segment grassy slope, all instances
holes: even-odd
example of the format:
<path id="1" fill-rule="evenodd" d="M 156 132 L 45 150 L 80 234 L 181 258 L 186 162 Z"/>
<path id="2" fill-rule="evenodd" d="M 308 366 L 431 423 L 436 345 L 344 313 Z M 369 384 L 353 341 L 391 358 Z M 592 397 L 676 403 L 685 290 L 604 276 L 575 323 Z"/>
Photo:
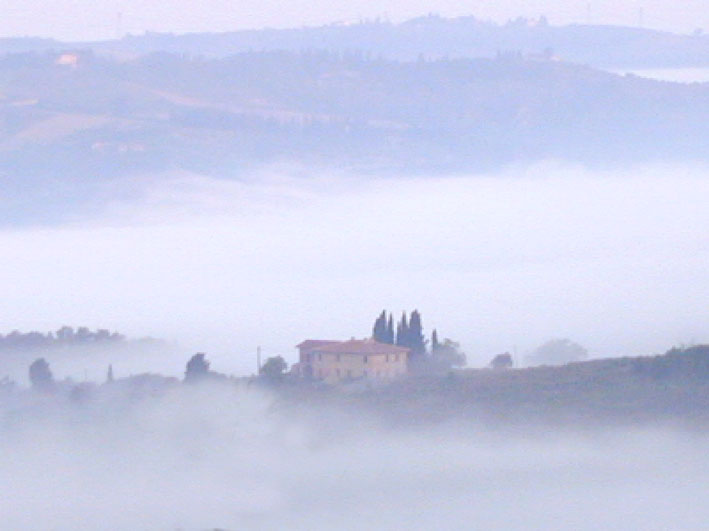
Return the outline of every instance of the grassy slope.
<path id="1" fill-rule="evenodd" d="M 546 423 L 578 426 L 600 423 L 632 423 L 655 422 L 705 424 L 709 421 L 709 345 L 680 350 L 673 350 L 662 356 L 597 360 L 558 367 L 544 367 L 510 370 L 467 369 L 444 376 L 413 377 L 382 387 L 349 392 L 334 388 L 321 388 L 299 385 L 283 386 L 285 402 L 305 413 L 312 404 L 331 405 L 333 415 L 342 410 L 352 413 L 367 411 L 388 423 L 415 424 L 432 422 L 467 421 L 489 424 Z"/>

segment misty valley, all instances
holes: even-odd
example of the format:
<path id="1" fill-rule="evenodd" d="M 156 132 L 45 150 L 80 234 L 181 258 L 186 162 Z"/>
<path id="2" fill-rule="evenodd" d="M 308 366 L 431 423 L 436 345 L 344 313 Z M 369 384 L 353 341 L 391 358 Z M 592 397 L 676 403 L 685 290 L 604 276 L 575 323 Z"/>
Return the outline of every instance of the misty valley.
<path id="1" fill-rule="evenodd" d="M 684 34 L 643 27 L 554 23 L 554 17 L 512 18 L 507 23 L 432 14 L 393 22 L 387 17 L 314 26 L 178 33 L 121 34 L 107 40 L 57 39 L 60 33 L 0 38 L 0 530 L 339 530 L 408 529 L 497 530 L 706 530 L 709 511 L 702 501 L 709 493 L 709 75 L 709 36 L 700 28 Z"/>
<path id="2" fill-rule="evenodd" d="M 371 339 L 337 341 L 307 340 L 299 344 L 300 360 L 290 368 L 281 356 L 260 360 L 257 375 L 240 377 L 216 372 L 203 352 L 189 357 L 181 378 L 151 373 L 120 375 L 109 364 L 102 382 L 55 378 L 45 358 L 35 359 L 28 367 L 29 387 L 0 379 L 0 461 L 3 471 L 0 495 L 14 501 L 2 515 L 8 529 L 29 529 L 50 521 L 50 528 L 134 529 L 361 528 L 430 527 L 444 521 L 447 528 L 496 527 L 508 529 L 613 527 L 620 516 L 629 527 L 700 529 L 708 514 L 693 502 L 706 493 L 709 468 L 705 455 L 709 417 L 709 346 L 673 349 L 661 356 L 586 360 L 587 351 L 571 341 L 550 341 L 526 360 L 540 366 L 516 369 L 509 353 L 494 356 L 487 368 L 468 369 L 458 342 L 423 337 L 420 314 L 416 311 L 396 323 L 384 311 L 374 323 Z M 89 345 L 94 362 L 104 348 L 115 358 L 154 340 L 128 341 L 120 334 L 63 327 L 54 334 L 12 332 L 0 339 L 0 355 L 21 354 L 27 359 L 41 352 L 55 359 L 75 356 Z M 409 359 L 402 373 L 384 373 L 400 355 Z M 357 374 L 355 359 L 365 368 Z"/>

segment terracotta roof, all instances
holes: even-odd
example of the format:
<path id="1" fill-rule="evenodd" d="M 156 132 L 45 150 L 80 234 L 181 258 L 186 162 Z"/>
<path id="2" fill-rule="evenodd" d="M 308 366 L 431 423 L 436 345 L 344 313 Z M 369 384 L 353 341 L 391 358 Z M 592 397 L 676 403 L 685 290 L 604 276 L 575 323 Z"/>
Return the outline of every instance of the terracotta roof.
<path id="1" fill-rule="evenodd" d="M 304 341 L 297 345 L 296 344 L 296 348 L 302 349 L 309 350 L 315 347 L 320 347 L 329 344 L 336 343 L 340 343 L 340 341 L 334 340 L 315 340 L 309 339 Z"/>
<path id="2" fill-rule="evenodd" d="M 312 349 L 314 351 L 324 353 L 368 355 L 400 353 L 408 353 L 411 349 L 394 345 L 378 342 L 372 339 L 358 340 L 353 340 L 348 341 L 330 342 Z"/>

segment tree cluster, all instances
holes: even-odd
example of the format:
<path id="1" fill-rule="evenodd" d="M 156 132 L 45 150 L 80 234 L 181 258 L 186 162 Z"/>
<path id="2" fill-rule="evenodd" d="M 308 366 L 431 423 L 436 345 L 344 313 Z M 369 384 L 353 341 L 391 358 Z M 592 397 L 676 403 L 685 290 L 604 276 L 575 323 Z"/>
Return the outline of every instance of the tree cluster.
<path id="1" fill-rule="evenodd" d="M 47 361 L 43 358 L 39 358 L 32 363 L 29 368 L 29 377 L 32 387 L 38 391 L 47 392 L 53 390 L 55 384 L 52 372 Z"/>
<path id="2" fill-rule="evenodd" d="M 497 355 L 492 359 L 490 363 L 490 367 L 497 370 L 513 368 L 514 363 L 513 359 L 510 353 L 506 352 Z"/>
<path id="3" fill-rule="evenodd" d="M 226 375 L 210 370 L 210 363 L 206 358 L 205 353 L 197 353 L 189 359 L 186 365 L 184 380 L 187 383 L 196 383 L 207 380 L 222 379 L 227 379 Z M 259 376 L 264 379 L 273 382 L 280 381 L 285 375 L 288 368 L 288 364 L 282 356 L 276 356 L 267 359 L 259 371 Z M 111 381 L 113 377 L 112 370 L 109 374 Z"/>
<path id="4" fill-rule="evenodd" d="M 284 358 L 280 356 L 276 356 L 274 357 L 269 357 L 265 362 L 259 371 L 259 375 L 264 378 L 271 381 L 278 381 L 283 378 L 288 368 L 288 365 Z"/>
<path id="5" fill-rule="evenodd" d="M 212 372 L 210 369 L 210 362 L 206 360 L 206 357 L 204 353 L 197 353 L 189 359 L 186 365 L 184 380 L 187 383 L 193 383 L 201 381 L 209 377 Z"/>
<path id="6" fill-rule="evenodd" d="M 100 329 L 93 331 L 86 327 L 80 327 L 77 329 L 68 326 L 64 326 L 54 332 L 49 332 L 45 334 L 35 331 L 24 333 L 15 330 L 6 335 L 0 334 L 0 349 L 27 349 L 41 347 L 88 344 L 97 343 L 116 343 L 125 341 L 125 336 L 105 329 Z"/>
<path id="7" fill-rule="evenodd" d="M 437 365 L 449 368 L 454 367 L 462 367 L 466 365 L 467 361 L 466 354 L 461 351 L 459 343 L 446 337 L 441 344 L 438 340 L 437 330 L 433 330 L 431 344 L 431 355 L 432 359 Z"/>
<path id="8" fill-rule="evenodd" d="M 381 313 L 374 323 L 372 336 L 375 340 L 381 343 L 394 344 L 396 340 L 393 323 L 393 317 L 390 313 L 387 318 L 386 310 Z"/>
<path id="9" fill-rule="evenodd" d="M 525 360 L 528 366 L 547 365 L 553 366 L 558 365 L 563 365 L 574 362 L 585 361 L 588 357 L 588 352 L 584 347 L 566 338 L 549 340 L 531 353 Z"/>
<path id="10" fill-rule="evenodd" d="M 426 353 L 426 347 L 427 341 L 423 334 L 421 318 L 419 311 L 414 309 L 409 319 L 405 311 L 396 326 L 396 332 L 394 332 L 393 316 L 384 311 L 380 314 L 374 323 L 372 337 L 377 341 L 382 343 L 393 344 L 411 349 L 412 356 L 424 356 Z"/>
<path id="11" fill-rule="evenodd" d="M 65 388 L 70 388 L 70 398 L 79 400 L 90 391 L 88 383 L 74 384 L 69 377 L 62 382 L 56 381 L 48 363 L 44 358 L 37 358 L 29 367 L 29 378 L 32 390 L 43 393 L 53 393 Z M 230 379 L 227 375 L 211 370 L 205 353 L 197 353 L 188 360 L 185 367 L 184 382 L 188 384 L 193 384 L 208 381 L 222 381 Z M 267 358 L 258 375 L 265 380 L 274 383 L 281 381 L 287 372 L 288 364 L 281 356 Z M 155 380 L 165 380 L 166 378 L 159 375 L 144 374 L 123 379 L 139 383 L 145 381 L 151 384 Z M 0 392 L 6 392 L 14 388 L 14 383 L 6 377 L 0 380 Z M 112 385 L 116 382 L 112 365 L 109 365 L 107 370 L 105 384 Z"/>
<path id="12" fill-rule="evenodd" d="M 421 313 L 415 309 L 408 318 L 405 311 L 395 327 L 392 314 L 382 311 L 373 324 L 372 338 L 380 343 L 394 344 L 411 349 L 411 362 L 420 363 L 429 362 L 439 367 L 458 367 L 466 365 L 466 356 L 460 349 L 460 344 L 447 338 L 443 342 L 439 342 L 437 330 L 433 330 L 430 343 L 430 351 L 427 347 L 429 343 L 423 332 Z"/>

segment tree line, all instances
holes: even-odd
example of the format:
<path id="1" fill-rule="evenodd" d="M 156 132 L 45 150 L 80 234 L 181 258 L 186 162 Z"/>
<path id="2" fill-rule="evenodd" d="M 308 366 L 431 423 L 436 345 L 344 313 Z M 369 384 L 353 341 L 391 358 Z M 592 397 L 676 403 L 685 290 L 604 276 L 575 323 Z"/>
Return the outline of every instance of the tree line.
<path id="1" fill-rule="evenodd" d="M 464 366 L 466 362 L 466 356 L 460 349 L 460 343 L 447 338 L 440 342 L 437 330 L 432 331 L 430 342 L 424 335 L 421 314 L 417 309 L 412 312 L 409 317 L 405 311 L 394 327 L 393 315 L 384 309 L 374 322 L 372 330 L 372 338 L 378 342 L 410 348 L 412 365 L 433 368 L 447 368 Z"/>
<path id="2" fill-rule="evenodd" d="M 200 352 L 192 356 L 186 363 L 183 381 L 188 384 L 192 384 L 207 381 L 227 381 L 231 378 L 226 375 L 212 370 L 205 354 Z M 58 390 L 63 384 L 55 379 L 49 364 L 45 358 L 37 358 L 29 367 L 29 379 L 32 389 L 44 393 L 52 393 Z M 285 376 L 288 366 L 285 360 L 280 356 L 268 358 L 260 369 L 258 378 L 266 383 L 274 383 L 279 381 Z M 109 365 L 106 374 L 105 384 L 110 385 L 116 381 L 112 365 Z M 0 385 L 11 387 L 15 385 L 7 378 L 0 380 Z M 73 385 L 70 378 L 63 383 L 68 383 Z M 78 384 L 74 389 L 80 389 L 82 384 Z"/>
<path id="3" fill-rule="evenodd" d="M 99 343 L 120 343 L 126 340 L 124 335 L 104 329 L 91 330 L 87 327 L 79 327 L 75 329 L 69 326 L 64 326 L 55 331 L 44 333 L 33 331 L 25 333 L 15 330 L 5 335 L 0 334 L 0 349 L 27 349 L 45 347 Z"/>

